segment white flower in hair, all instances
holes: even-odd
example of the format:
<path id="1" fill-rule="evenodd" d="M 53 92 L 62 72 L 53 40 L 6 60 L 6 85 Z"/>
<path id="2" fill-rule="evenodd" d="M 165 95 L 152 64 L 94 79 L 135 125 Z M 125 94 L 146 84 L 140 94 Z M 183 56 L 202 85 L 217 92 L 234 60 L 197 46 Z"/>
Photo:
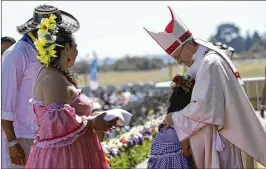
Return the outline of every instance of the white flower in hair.
<path id="1" fill-rule="evenodd" d="M 45 38 L 48 43 L 52 43 L 56 41 L 56 36 L 51 34 L 50 32 L 46 32 L 48 33 L 44 34 L 44 40 Z"/>

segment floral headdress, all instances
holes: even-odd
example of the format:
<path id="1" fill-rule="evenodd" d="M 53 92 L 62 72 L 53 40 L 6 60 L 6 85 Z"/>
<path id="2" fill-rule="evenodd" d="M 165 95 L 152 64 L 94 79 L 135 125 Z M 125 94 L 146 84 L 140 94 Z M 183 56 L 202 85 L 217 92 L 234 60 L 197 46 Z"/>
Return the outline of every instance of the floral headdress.
<path id="1" fill-rule="evenodd" d="M 56 58 L 57 57 L 55 49 L 56 46 L 65 47 L 61 45 L 54 43 L 56 42 L 56 38 L 55 34 L 57 33 L 57 28 L 55 18 L 56 20 L 56 16 L 53 14 L 51 14 L 49 18 L 43 18 L 40 23 L 37 27 L 39 29 L 37 33 L 38 35 L 38 39 L 36 39 L 35 44 L 38 54 L 37 59 L 47 67 L 52 60 L 52 58 Z"/>
<path id="2" fill-rule="evenodd" d="M 176 88 L 180 87 L 187 92 L 189 92 L 193 87 L 195 83 L 195 79 L 193 77 L 189 76 L 184 76 L 176 75 L 173 79 L 171 85 L 172 88 Z"/>

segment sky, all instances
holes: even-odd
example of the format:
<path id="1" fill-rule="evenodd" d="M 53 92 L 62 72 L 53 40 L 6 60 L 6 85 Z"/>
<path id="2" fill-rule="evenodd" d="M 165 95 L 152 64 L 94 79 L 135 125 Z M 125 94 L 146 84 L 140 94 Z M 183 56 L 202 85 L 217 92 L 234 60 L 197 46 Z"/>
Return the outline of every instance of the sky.
<path id="1" fill-rule="evenodd" d="M 43 4 L 47 4 L 56 6 L 60 9 L 69 12 L 79 20 L 81 27 L 75 35 L 78 46 L 79 54 L 79 58 L 92 58 L 92 52 L 95 51 L 100 58 L 109 57 L 116 58 L 128 55 L 165 54 L 164 50 L 147 34 L 143 27 L 155 32 L 163 31 L 165 27 L 171 19 L 171 16 L 167 6 L 171 6 L 177 16 L 181 19 L 194 35 L 200 38 L 207 40 L 213 34 L 215 34 L 217 25 L 225 22 L 230 23 L 234 23 L 240 27 L 242 31 L 241 34 L 244 36 L 247 30 L 253 31 L 256 30 L 261 34 L 266 32 L 266 1 L 182 1 L 90 1 L 2 1 L 2 36 L 11 36 L 17 40 L 21 38 L 20 34 L 16 32 L 16 26 L 21 25 L 32 17 L 34 8 L 39 5 Z"/>

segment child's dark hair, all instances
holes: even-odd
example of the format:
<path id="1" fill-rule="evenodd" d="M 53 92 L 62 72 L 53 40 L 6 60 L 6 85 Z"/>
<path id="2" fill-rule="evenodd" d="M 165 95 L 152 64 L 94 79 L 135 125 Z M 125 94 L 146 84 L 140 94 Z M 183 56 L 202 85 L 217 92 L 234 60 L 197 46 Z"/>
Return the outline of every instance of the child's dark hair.
<path id="1" fill-rule="evenodd" d="M 169 113 L 181 110 L 187 106 L 190 103 L 191 99 L 192 91 L 195 83 L 194 78 L 193 78 L 189 76 L 185 77 L 181 77 L 183 80 L 182 86 L 180 86 L 177 84 L 176 86 L 172 87 L 172 92 L 169 99 L 168 103 L 169 105 L 167 111 L 167 113 Z M 188 85 L 184 83 L 189 83 L 189 85 Z M 183 88 L 184 85 L 187 88 Z"/>

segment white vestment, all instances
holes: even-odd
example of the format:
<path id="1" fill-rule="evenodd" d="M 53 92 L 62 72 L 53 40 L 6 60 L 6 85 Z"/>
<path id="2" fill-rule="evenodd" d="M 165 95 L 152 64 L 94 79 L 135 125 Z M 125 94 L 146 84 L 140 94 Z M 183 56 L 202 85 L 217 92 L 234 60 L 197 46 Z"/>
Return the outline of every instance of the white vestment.
<path id="1" fill-rule="evenodd" d="M 208 48 L 204 47 L 205 46 L 200 46 L 197 51 L 193 56 L 192 58 L 194 62 L 188 70 L 188 74 L 193 77 L 196 78 L 196 73 L 197 73 L 200 66 Z"/>
<path id="2" fill-rule="evenodd" d="M 173 114 L 173 118 L 174 126 L 180 141 L 190 138 L 191 145 L 195 161 L 198 168 L 242 168 L 240 150 L 248 154 L 261 164 L 266 166 L 266 134 L 260 122 L 257 117 L 253 108 L 243 88 L 240 84 L 232 70 L 236 71 L 230 59 L 220 55 L 216 52 L 212 51 L 204 57 L 196 75 L 196 82 L 192 94 L 191 103 L 181 111 L 175 112 Z M 212 49 L 216 48 L 210 44 L 199 42 L 204 46 Z"/>

